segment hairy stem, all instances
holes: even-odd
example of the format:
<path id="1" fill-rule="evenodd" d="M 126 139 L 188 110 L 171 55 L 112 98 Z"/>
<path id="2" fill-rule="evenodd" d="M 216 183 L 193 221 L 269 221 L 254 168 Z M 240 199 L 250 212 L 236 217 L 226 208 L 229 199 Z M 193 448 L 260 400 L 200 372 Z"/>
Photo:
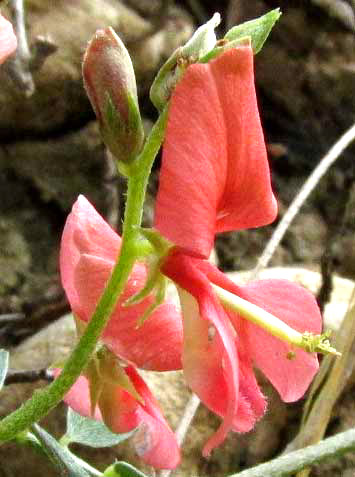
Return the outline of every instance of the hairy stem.
<path id="1" fill-rule="evenodd" d="M 311 465 L 316 464 L 330 457 L 339 457 L 347 452 L 355 450 L 355 428 L 326 439 L 315 445 L 309 446 L 303 449 L 293 452 L 247 470 L 228 476 L 231 477 L 259 477 L 263 476 L 272 477 L 283 477 L 291 475 L 300 470 Z"/>
<path id="2" fill-rule="evenodd" d="M 161 115 L 152 130 L 140 155 L 135 161 L 136 166 L 128 182 L 128 186 L 121 252 L 110 278 L 88 325 L 80 340 L 68 359 L 61 373 L 56 380 L 45 389 L 35 392 L 32 397 L 19 408 L 0 422 L 0 441 L 4 442 L 13 438 L 19 433 L 27 429 L 35 422 L 41 419 L 54 407 L 59 403 L 74 383 L 89 360 L 99 338 L 107 323 L 119 297 L 123 290 L 136 259 L 135 241 L 142 218 L 144 198 L 152 165 L 163 139 L 166 124 L 167 112 L 167 107 Z"/>

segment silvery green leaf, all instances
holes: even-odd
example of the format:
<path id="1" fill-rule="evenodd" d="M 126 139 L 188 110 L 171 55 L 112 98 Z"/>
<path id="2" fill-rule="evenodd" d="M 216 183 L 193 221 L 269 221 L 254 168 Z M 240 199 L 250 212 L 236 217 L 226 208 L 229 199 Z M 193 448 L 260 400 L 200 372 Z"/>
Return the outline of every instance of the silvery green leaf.
<path id="1" fill-rule="evenodd" d="M 60 475 L 68 477 L 91 477 L 92 474 L 87 472 L 79 462 L 75 458 L 66 447 L 64 447 L 57 442 L 53 437 L 38 425 L 34 424 L 32 427 L 32 431 L 46 452 L 52 462 L 60 471 Z"/>
<path id="2" fill-rule="evenodd" d="M 68 408 L 67 419 L 67 431 L 65 435 L 62 439 L 63 442 L 67 443 L 75 442 L 96 448 L 109 447 L 116 445 L 130 437 L 135 432 L 133 431 L 122 434 L 115 434 L 108 429 L 103 422 L 81 416 L 70 408 Z"/>
<path id="3" fill-rule="evenodd" d="M 266 40 L 274 25 L 281 15 L 280 9 L 277 8 L 258 18 L 238 25 L 229 30 L 225 36 L 225 40 L 233 41 L 241 38 L 250 37 L 254 54 L 257 54 L 262 48 Z"/>
<path id="4" fill-rule="evenodd" d="M 106 477 L 148 477 L 143 473 L 131 465 L 125 462 L 120 461 L 113 464 L 113 465 L 106 469 L 103 475 Z"/>

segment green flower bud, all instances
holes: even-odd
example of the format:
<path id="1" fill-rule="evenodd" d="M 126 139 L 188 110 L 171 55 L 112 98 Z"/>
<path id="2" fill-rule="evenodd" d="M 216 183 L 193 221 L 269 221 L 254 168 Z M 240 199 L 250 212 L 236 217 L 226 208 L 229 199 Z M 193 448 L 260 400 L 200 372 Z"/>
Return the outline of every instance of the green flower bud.
<path id="1" fill-rule="evenodd" d="M 132 63 L 128 52 L 121 40 L 115 33 L 111 27 L 102 30 L 98 30 L 90 42 L 85 52 L 83 64 L 83 77 L 86 90 L 100 125 L 102 137 L 106 145 L 118 161 L 124 172 L 128 173 L 129 165 L 136 157 L 141 150 L 144 138 L 144 133 L 139 110 L 135 76 Z"/>
<path id="2" fill-rule="evenodd" d="M 158 73 L 152 85 L 150 92 L 150 98 L 152 102 L 159 111 L 163 109 L 176 85 L 181 78 L 185 70 L 189 64 L 197 62 L 216 46 L 216 36 L 214 30 L 220 23 L 220 17 L 219 13 L 215 13 L 211 19 L 205 24 L 198 28 L 189 41 L 183 46 L 178 48 L 171 56 L 162 67 Z"/>

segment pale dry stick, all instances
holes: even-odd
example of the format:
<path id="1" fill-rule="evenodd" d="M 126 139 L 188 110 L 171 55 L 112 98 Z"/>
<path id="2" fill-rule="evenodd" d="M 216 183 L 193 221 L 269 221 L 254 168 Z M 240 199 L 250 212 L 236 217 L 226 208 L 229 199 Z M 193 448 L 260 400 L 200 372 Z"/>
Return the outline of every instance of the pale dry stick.
<path id="1" fill-rule="evenodd" d="M 257 265 L 249 277 L 249 281 L 256 279 L 259 274 L 268 264 L 291 223 L 310 194 L 314 189 L 320 180 L 334 162 L 338 159 L 341 154 L 351 143 L 355 138 L 355 123 L 341 137 L 331 148 L 323 158 L 306 181 L 293 201 L 271 237 L 260 258 Z M 196 395 L 192 395 L 186 407 L 176 432 L 179 445 L 183 443 L 185 436 L 198 408 L 200 401 Z M 163 470 L 158 477 L 170 477 L 172 470 Z"/>
<path id="2" fill-rule="evenodd" d="M 25 17 L 23 0 L 9 0 L 9 7 L 11 11 L 13 24 L 17 39 L 18 44 L 17 46 L 16 55 L 8 61 L 7 68 L 7 72 L 12 79 L 19 90 L 23 91 L 26 97 L 30 97 L 35 91 L 35 87 L 32 74 L 29 68 L 31 57 L 30 49 L 28 44 L 27 35 L 25 24 Z"/>
<path id="3" fill-rule="evenodd" d="M 17 39 L 17 47 L 16 52 L 6 63 L 3 67 L 7 74 L 10 78 L 17 92 L 23 94 L 28 98 L 34 94 L 35 90 L 35 85 L 33 77 L 33 73 L 41 68 L 46 59 L 56 51 L 57 47 L 49 37 L 41 36 L 37 36 L 34 40 L 30 48 L 28 41 L 25 23 L 25 12 L 23 0 L 9 0 L 9 7 L 12 17 L 12 21 Z"/>
<path id="4" fill-rule="evenodd" d="M 179 446 L 181 446 L 183 442 L 190 425 L 195 415 L 200 403 L 200 399 L 194 394 L 192 394 L 184 410 L 183 415 L 175 432 L 176 439 Z M 173 470 L 162 470 L 158 477 L 169 477 L 172 471 Z"/>
<path id="5" fill-rule="evenodd" d="M 312 386 L 310 395 L 307 400 L 303 420 L 299 434 L 288 446 L 286 451 L 302 448 L 309 445 L 315 444 L 322 440 L 329 423 L 334 406 L 345 386 L 348 377 L 351 375 L 353 358 L 353 346 L 355 334 L 355 288 L 354 286 L 347 312 L 343 320 L 342 325 L 337 334 L 335 344 L 338 350 L 343 354 L 335 361 L 329 358 L 325 361 L 326 366 L 322 363 L 322 371 L 325 367 L 325 376 L 321 376 L 322 380 L 316 380 Z M 311 470 L 310 468 L 305 468 L 295 477 L 308 477 Z"/>
<path id="6" fill-rule="evenodd" d="M 355 30 L 355 16 L 353 8 L 350 4 L 343 0 L 311 0 L 313 4 L 314 4 L 323 9 L 329 14 L 329 16 L 334 18 L 341 22 L 345 27 L 353 31 Z"/>
<path id="7" fill-rule="evenodd" d="M 227 477 L 284 477 L 294 475 L 294 473 L 307 466 L 316 464 L 330 458 L 339 457 L 348 452 L 353 452 L 355 449 L 355 429 L 351 429 L 328 438 L 316 444 L 279 457 L 265 463 L 257 465 L 257 466 L 235 474 L 230 475 Z"/>
<path id="8" fill-rule="evenodd" d="M 334 162 L 339 158 L 342 153 L 351 143 L 355 138 L 355 123 L 351 128 L 347 130 L 322 159 L 301 188 L 285 214 L 276 228 L 272 236 L 258 261 L 257 265 L 250 275 L 249 279 L 254 280 L 258 275 L 268 264 L 276 249 L 280 243 L 293 220 L 308 197 L 315 188 L 320 180 Z"/>

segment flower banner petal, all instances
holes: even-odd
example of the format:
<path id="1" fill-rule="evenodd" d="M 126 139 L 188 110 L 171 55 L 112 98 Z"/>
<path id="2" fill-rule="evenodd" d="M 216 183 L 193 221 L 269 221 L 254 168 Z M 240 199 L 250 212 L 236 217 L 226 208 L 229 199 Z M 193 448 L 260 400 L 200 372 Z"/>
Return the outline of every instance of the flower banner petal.
<path id="1" fill-rule="evenodd" d="M 173 93 L 170 106 L 155 215 L 155 226 L 164 236 L 189 253 L 202 257 L 208 257 L 213 245 L 215 233 L 225 231 L 261 226 L 273 221 L 278 209 L 270 186 L 270 175 L 255 94 L 253 70 L 253 53 L 251 47 L 240 47 L 227 51 L 207 64 L 194 64 L 189 67 Z"/>

